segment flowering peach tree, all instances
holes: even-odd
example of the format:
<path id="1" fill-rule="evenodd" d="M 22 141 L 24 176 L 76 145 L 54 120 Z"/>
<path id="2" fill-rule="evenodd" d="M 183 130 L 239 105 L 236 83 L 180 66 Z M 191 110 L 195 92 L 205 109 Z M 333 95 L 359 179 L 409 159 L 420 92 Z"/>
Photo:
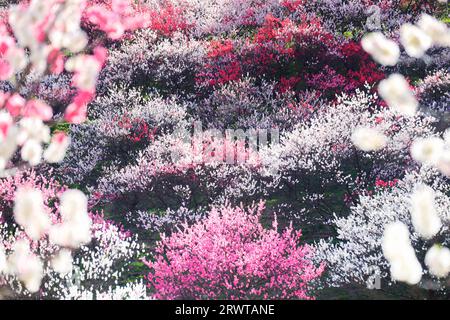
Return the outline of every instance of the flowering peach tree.
<path id="1" fill-rule="evenodd" d="M 356 297 L 448 298 L 450 265 L 449 223 L 450 130 L 450 51 L 449 6 L 447 1 L 353 0 L 7 0 L 0 3 L 0 298 L 64 299 L 310 299 Z"/>

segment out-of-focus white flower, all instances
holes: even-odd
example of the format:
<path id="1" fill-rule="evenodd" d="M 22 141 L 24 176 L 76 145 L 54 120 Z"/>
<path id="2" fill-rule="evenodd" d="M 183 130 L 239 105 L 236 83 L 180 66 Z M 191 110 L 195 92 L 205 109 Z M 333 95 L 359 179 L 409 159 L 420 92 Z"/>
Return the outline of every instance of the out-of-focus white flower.
<path id="1" fill-rule="evenodd" d="M 73 33 L 65 39 L 64 43 L 64 47 L 68 48 L 71 52 L 76 53 L 80 52 L 81 51 L 85 48 L 88 43 L 88 38 L 84 31 L 79 30 L 79 31 Z"/>
<path id="2" fill-rule="evenodd" d="M 390 108 L 399 113 L 405 116 L 412 116 L 415 114 L 418 107 L 418 103 L 413 93 L 410 89 L 407 81 L 402 75 L 398 74 L 392 74 L 386 79 L 381 81 L 378 87 L 378 91 L 380 95 L 386 102 Z"/>
<path id="3" fill-rule="evenodd" d="M 43 149 L 41 144 L 37 141 L 33 139 L 29 139 L 29 140 L 25 142 L 25 143 L 21 149 L 21 156 L 22 160 L 27 161 L 30 165 L 34 166 L 40 163 L 41 161 Z"/>
<path id="4" fill-rule="evenodd" d="M 17 144 L 23 144 L 29 139 L 33 139 L 37 141 L 46 143 L 50 141 L 50 130 L 48 126 L 44 124 L 42 120 L 38 118 L 34 117 L 29 117 L 19 120 L 19 133 L 17 137 Z"/>
<path id="5" fill-rule="evenodd" d="M 16 127 L 14 126 L 10 126 L 7 133 L 6 137 L 3 138 L 0 142 L 0 157 L 1 161 L 0 166 L 0 171 L 2 171 L 5 167 L 10 158 L 12 157 L 17 148 L 17 135 L 18 131 Z"/>
<path id="6" fill-rule="evenodd" d="M 432 40 L 434 44 L 442 46 L 450 46 L 450 33 L 448 28 L 445 23 L 441 22 L 433 17 L 427 14 L 422 14 L 417 24 Z"/>
<path id="7" fill-rule="evenodd" d="M 8 258 L 7 263 L 7 267 L 8 273 L 16 275 L 19 280 L 23 282 L 28 291 L 33 292 L 38 292 L 43 276 L 43 265 L 41 260 L 35 255 L 30 252 L 29 241 L 22 239 L 15 242 L 13 248 L 13 252 Z"/>
<path id="8" fill-rule="evenodd" d="M 65 222 L 61 224 L 52 226 L 49 232 L 49 238 L 52 243 L 60 246 L 73 248 L 77 248 L 83 245 L 88 244 L 91 240 L 91 221 L 88 217 L 84 217 L 74 222 Z"/>
<path id="9" fill-rule="evenodd" d="M 66 190 L 61 197 L 60 212 L 63 218 L 63 223 L 52 227 L 49 233 L 50 241 L 55 244 L 62 246 L 75 248 L 88 243 L 91 241 L 91 232 L 90 230 L 92 222 L 87 213 L 87 198 L 80 190 Z"/>
<path id="10" fill-rule="evenodd" d="M 386 226 L 383 237 L 382 242 L 382 249 L 385 256 L 389 261 L 395 259 L 398 253 L 399 249 L 409 244 L 409 232 L 407 228 L 403 223 L 399 222 L 395 222 L 390 224 Z"/>
<path id="11" fill-rule="evenodd" d="M 440 160 L 444 150 L 444 141 L 437 137 L 430 137 L 426 138 L 421 138 L 414 140 L 411 146 L 411 154 L 413 159 L 424 164 L 434 165 Z"/>
<path id="12" fill-rule="evenodd" d="M 50 220 L 44 209 L 42 194 L 38 189 L 26 189 L 22 188 L 17 191 L 15 195 L 14 212 L 14 217 L 17 223 L 23 227 L 30 238 L 34 240 L 39 240 L 48 229 L 50 225 Z"/>
<path id="13" fill-rule="evenodd" d="M 364 36 L 361 41 L 361 44 L 364 50 L 372 56 L 374 60 L 383 65 L 392 66 L 396 64 L 398 60 L 400 55 L 400 51 L 398 45 L 393 41 L 387 38 L 380 32 L 373 32 Z"/>
<path id="14" fill-rule="evenodd" d="M 58 133 L 54 135 L 50 144 L 47 148 L 44 153 L 44 158 L 47 162 L 52 163 L 57 163 L 62 161 L 63 160 L 70 142 L 69 138 L 66 134 L 62 133 Z"/>
<path id="15" fill-rule="evenodd" d="M 450 128 L 447 128 L 444 133 L 443 136 L 443 138 L 446 144 L 450 146 Z"/>
<path id="16" fill-rule="evenodd" d="M 9 112 L 1 111 L 0 114 L 0 143 L 2 143 L 4 141 L 8 134 L 8 132 L 10 128 L 13 124 L 13 120 Z"/>
<path id="17" fill-rule="evenodd" d="M 53 46 L 57 48 L 67 48 L 73 53 L 77 53 L 83 50 L 86 46 L 88 42 L 87 36 L 84 31 L 82 31 L 80 27 L 81 13 L 80 7 L 81 1 L 73 1 L 65 4 L 65 8 L 58 16 L 54 24 L 54 30 L 49 34 L 49 39 Z"/>
<path id="18" fill-rule="evenodd" d="M 87 213 L 87 198 L 85 194 L 79 190 L 75 189 L 71 189 L 64 192 L 60 198 L 61 202 L 60 208 L 60 212 L 63 218 L 64 219 L 70 221 L 77 220 L 81 216 Z"/>
<path id="19" fill-rule="evenodd" d="M 48 55 L 50 52 L 51 48 L 50 46 L 38 45 L 31 51 L 30 58 L 30 62 L 32 63 L 33 69 L 35 75 L 40 75 L 44 74 L 45 70 L 46 70 L 48 65 L 47 60 Z"/>
<path id="20" fill-rule="evenodd" d="M 450 150 L 446 149 L 444 149 L 442 153 L 435 166 L 443 175 L 450 176 Z"/>
<path id="21" fill-rule="evenodd" d="M 21 48 L 14 48 L 9 50 L 8 49 L 7 58 L 7 59 L 10 64 L 13 68 L 15 73 L 17 73 L 21 71 L 26 67 L 28 63 L 28 59 L 25 54 L 24 50 Z"/>
<path id="22" fill-rule="evenodd" d="M 1 176 L 5 173 L 3 172 L 5 169 L 7 164 L 7 160 L 5 158 L 1 157 L 0 158 L 0 176 Z"/>
<path id="23" fill-rule="evenodd" d="M 422 267 L 420 263 L 417 259 L 415 255 L 414 256 L 408 255 L 407 257 L 393 261 L 390 268 L 391 276 L 394 280 L 405 282 L 409 284 L 414 285 L 420 282 L 422 275 L 423 271 Z M 409 250 L 413 250 L 411 247 Z"/>
<path id="24" fill-rule="evenodd" d="M 66 274 L 72 271 L 72 260 L 73 262 L 71 251 L 66 249 L 61 249 L 58 253 L 51 261 L 51 263 L 52 269 L 61 274 Z"/>
<path id="25" fill-rule="evenodd" d="M 66 61 L 65 67 L 67 71 L 75 73 L 74 79 L 74 83 L 76 87 L 87 91 L 91 91 L 95 86 L 98 74 L 101 69 L 101 64 L 95 57 L 87 55 L 79 55 L 74 57 L 70 58 Z"/>
<path id="26" fill-rule="evenodd" d="M 440 219 L 436 211 L 434 202 L 435 196 L 434 190 L 428 186 L 424 185 L 418 185 L 411 196 L 411 211 L 412 223 L 416 231 L 425 239 L 429 239 L 437 234 L 441 228 L 442 224 Z"/>
<path id="27" fill-rule="evenodd" d="M 432 43 L 432 39 L 423 31 L 418 27 L 408 23 L 403 25 L 400 29 L 400 40 L 406 51 L 408 55 L 412 57 L 419 58 L 423 56 L 427 50 L 431 47 Z"/>
<path id="28" fill-rule="evenodd" d="M 443 137 L 445 145 L 437 162 L 435 166 L 441 173 L 447 176 L 450 176 L 450 129 L 448 129 L 444 132 Z"/>
<path id="29" fill-rule="evenodd" d="M 435 275 L 436 277 L 443 278 L 447 277 L 450 271 L 450 251 L 448 248 L 439 246 L 440 245 L 433 245 L 427 252 L 425 258 L 425 263 L 429 270 L 431 274 Z"/>
<path id="30" fill-rule="evenodd" d="M 360 149 L 367 152 L 370 151 L 376 151 L 381 149 L 385 147 L 387 142 L 387 137 L 382 133 L 375 129 L 371 128 L 364 127 L 360 127 L 355 130 L 350 138 L 355 146 Z"/>
<path id="31" fill-rule="evenodd" d="M 382 242 L 382 249 L 384 255 L 390 264 L 391 277 L 395 280 L 405 282 L 411 284 L 416 284 L 421 281 L 422 273 L 422 268 L 416 256 L 413 248 L 411 245 L 409 238 L 409 231 L 404 223 L 397 221 L 387 225 L 384 231 Z"/>
<path id="32" fill-rule="evenodd" d="M 28 32 L 31 24 L 32 24 L 30 20 L 29 15 L 25 15 L 19 6 L 15 5 L 10 7 L 8 16 L 10 25 L 12 29 L 17 40 L 21 47 L 34 47 L 36 44 L 33 34 Z"/>

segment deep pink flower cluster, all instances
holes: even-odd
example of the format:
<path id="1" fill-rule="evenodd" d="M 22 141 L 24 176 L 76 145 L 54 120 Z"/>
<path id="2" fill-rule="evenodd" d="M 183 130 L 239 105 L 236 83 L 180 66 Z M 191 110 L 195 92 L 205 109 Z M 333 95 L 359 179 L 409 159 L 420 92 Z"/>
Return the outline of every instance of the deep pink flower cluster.
<path id="1" fill-rule="evenodd" d="M 376 65 L 362 49 L 358 43 L 347 40 L 343 41 L 324 28 L 320 19 L 302 16 L 299 23 L 287 18 L 281 19 L 269 14 L 262 25 L 256 29 L 255 35 L 243 40 L 237 40 L 225 39 L 220 41 L 212 40 L 209 47 L 208 60 L 204 66 L 204 71 L 198 74 L 197 80 L 202 83 L 214 86 L 240 79 L 245 74 L 251 74 L 266 78 L 271 78 L 278 82 L 280 91 L 313 89 L 321 92 L 323 96 L 332 97 L 338 92 L 343 91 L 350 92 L 362 87 L 366 83 L 373 84 L 384 78 L 384 73 L 379 70 Z"/>
<path id="2" fill-rule="evenodd" d="M 227 206 L 212 209 L 207 219 L 199 222 L 190 227 L 186 225 L 184 230 L 175 233 L 168 237 L 163 237 L 156 250 L 157 254 L 155 262 L 145 262 L 151 270 L 148 276 L 149 283 L 156 291 L 156 298 L 169 299 L 185 298 L 194 299 L 312 299 L 308 291 L 308 283 L 320 276 L 324 269 L 324 264 L 316 268 L 310 260 L 314 251 L 307 245 L 299 246 L 300 231 L 295 231 L 290 227 L 278 234 L 276 218 L 271 229 L 265 229 L 259 222 L 265 205 L 262 201 L 258 206 L 251 208 L 247 211 L 240 207 L 234 208 Z"/>

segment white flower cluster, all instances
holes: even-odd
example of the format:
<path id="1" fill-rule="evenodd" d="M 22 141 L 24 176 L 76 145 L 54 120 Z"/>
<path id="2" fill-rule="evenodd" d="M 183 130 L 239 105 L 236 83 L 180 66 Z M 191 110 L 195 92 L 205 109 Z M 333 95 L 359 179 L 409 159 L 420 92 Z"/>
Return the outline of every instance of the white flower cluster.
<path id="1" fill-rule="evenodd" d="M 110 287 L 105 291 L 99 292 L 93 291 L 83 288 L 71 287 L 68 295 L 62 298 L 68 300 L 135 300 L 150 300 L 153 298 L 148 295 L 147 290 L 147 286 L 142 282 L 133 282 L 127 283 L 123 286 L 118 286 Z"/>
<path id="2" fill-rule="evenodd" d="M 142 85 L 149 82 L 160 82 L 171 89 L 171 92 L 176 92 L 192 85 L 190 81 L 195 74 L 200 71 L 200 66 L 204 61 L 207 51 L 207 49 L 204 42 L 188 37 L 181 33 L 175 33 L 171 38 L 164 38 L 158 37 L 156 33 L 150 30 L 143 30 L 137 32 L 129 41 L 125 41 L 115 48 L 110 49 L 107 63 L 100 76 L 99 84 L 102 91 L 106 92 L 114 85 Z"/>
<path id="3" fill-rule="evenodd" d="M 407 23 L 401 26 L 400 31 L 400 41 L 408 55 L 417 58 L 421 58 L 432 45 L 443 46 L 450 46 L 450 32 L 445 23 L 441 22 L 427 14 L 422 14 L 416 26 L 412 24 Z M 374 32 L 366 35 L 362 38 L 361 43 L 363 47 L 375 60 L 381 64 L 389 66 L 395 66 L 400 56 L 400 50 L 396 42 L 387 38 L 380 32 Z"/>
<path id="4" fill-rule="evenodd" d="M 440 231 L 442 224 L 440 219 L 436 211 L 435 204 L 435 197 L 434 190 L 428 186 L 424 185 L 418 185 L 415 189 L 411 196 L 411 217 L 412 223 L 415 229 L 420 235 L 423 239 L 429 239 L 433 237 Z"/>
<path id="5" fill-rule="evenodd" d="M 74 189 L 65 191 L 61 197 L 61 201 L 59 209 L 63 222 L 51 228 L 49 234 L 49 238 L 52 243 L 62 247 L 77 248 L 90 242 L 91 238 L 90 230 L 91 226 L 91 221 L 88 215 L 87 208 L 87 198 L 81 191 Z"/>
<path id="6" fill-rule="evenodd" d="M 81 6 L 82 0 L 67 0 L 55 6 L 56 1 L 39 1 L 35 0 L 30 3 L 29 7 L 24 10 L 20 5 L 14 6 L 10 9 L 9 22 L 20 45 L 25 48 L 26 47 L 32 50 L 30 56 L 37 73 L 42 74 L 47 66 L 43 58 L 47 57 L 48 52 L 51 48 L 40 43 L 38 38 L 33 36 L 36 32 L 36 26 L 35 22 L 44 20 L 46 16 L 55 15 L 56 17 L 53 23 L 52 31 L 49 35 L 49 40 L 53 47 L 67 49 L 74 53 L 82 51 L 88 43 L 87 35 L 80 29 L 81 11 Z M 45 24 L 42 30 L 37 30 L 45 36 Z"/>
<path id="7" fill-rule="evenodd" d="M 381 81 L 378 88 L 379 95 L 387 102 L 388 106 L 400 114 L 406 116 L 413 116 L 416 112 L 418 107 L 418 103 L 412 91 L 409 87 L 409 84 L 403 76 L 399 74 L 392 74 L 386 79 Z"/>
<path id="8" fill-rule="evenodd" d="M 353 133 L 351 137 L 352 142 L 361 150 L 366 152 L 371 151 L 375 151 L 380 150 L 386 146 L 387 141 L 387 137 L 382 133 L 375 129 L 365 127 L 361 127 L 356 129 Z"/>
<path id="9" fill-rule="evenodd" d="M 447 277 L 450 272 L 450 249 L 443 247 L 439 245 L 435 245 L 429 249 L 425 257 L 424 261 L 430 272 L 437 277 L 442 278 Z"/>

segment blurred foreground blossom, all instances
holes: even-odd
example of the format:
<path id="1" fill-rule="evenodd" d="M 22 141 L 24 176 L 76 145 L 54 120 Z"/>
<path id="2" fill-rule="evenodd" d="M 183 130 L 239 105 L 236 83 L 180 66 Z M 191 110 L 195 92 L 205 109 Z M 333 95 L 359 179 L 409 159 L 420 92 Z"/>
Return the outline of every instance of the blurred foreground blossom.
<path id="1" fill-rule="evenodd" d="M 411 196 L 411 213 L 412 223 L 416 231 L 421 237 L 425 239 L 429 239 L 433 237 L 440 231 L 442 224 L 440 219 L 436 211 L 435 204 L 435 194 L 433 189 L 428 186 L 424 185 L 418 185 L 414 191 Z"/>
<path id="2" fill-rule="evenodd" d="M 432 43 L 432 39 L 426 33 L 416 26 L 409 24 L 404 24 L 400 30 L 400 40 L 406 51 L 408 55 L 412 57 L 419 58 L 423 56 L 427 50 L 431 47 Z"/>
<path id="3" fill-rule="evenodd" d="M 395 280 L 409 283 L 410 284 L 415 284 L 419 283 L 422 277 L 422 268 L 416 256 L 410 241 L 407 226 L 400 222 L 395 222 L 386 226 L 382 241 L 382 248 L 384 255 L 390 264 L 391 277 Z"/>
<path id="4" fill-rule="evenodd" d="M 422 14 L 417 24 L 432 40 L 434 45 L 445 46 L 450 46 L 450 31 L 446 25 L 446 24 L 427 14 Z"/>

